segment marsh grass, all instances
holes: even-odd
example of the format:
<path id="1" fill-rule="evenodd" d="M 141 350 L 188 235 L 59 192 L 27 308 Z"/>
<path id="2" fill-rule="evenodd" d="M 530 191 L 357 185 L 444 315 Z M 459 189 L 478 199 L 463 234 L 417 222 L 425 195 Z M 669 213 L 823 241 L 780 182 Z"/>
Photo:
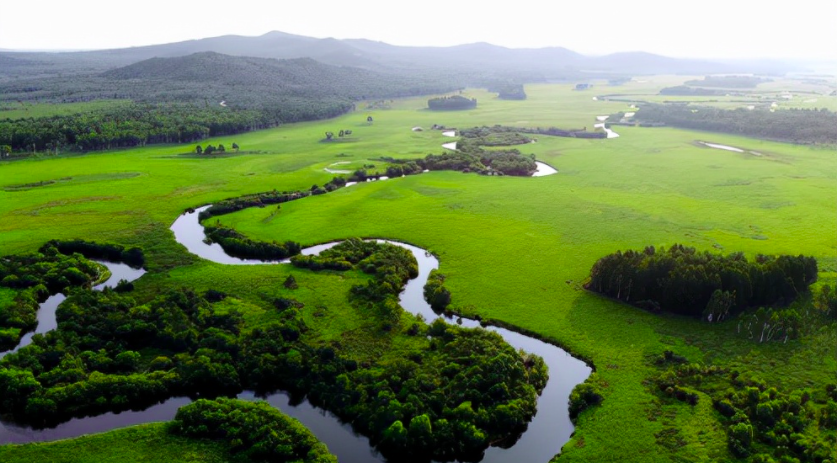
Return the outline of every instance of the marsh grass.
<path id="1" fill-rule="evenodd" d="M 647 360 L 668 348 L 695 361 L 739 367 L 781 389 L 823 386 L 836 378 L 836 334 L 829 330 L 786 344 L 759 344 L 737 335 L 735 324 L 707 325 L 696 320 L 654 315 L 586 292 L 580 288 L 597 258 L 615 251 L 678 243 L 716 252 L 811 255 L 818 259 L 821 283 L 836 279 L 836 148 L 790 145 L 734 136 L 664 128 L 617 127 L 620 139 L 593 140 L 547 137 L 518 148 L 557 168 L 559 174 L 538 178 L 486 177 L 448 171 L 361 184 L 271 208 L 244 211 L 217 218 L 255 240 L 293 240 L 309 245 L 355 236 L 391 238 L 420 246 L 437 254 L 457 311 L 489 318 L 536 333 L 593 362 L 604 385 L 604 403 L 580 415 L 574 438 L 565 446 L 562 461 L 711 461 L 728 459 L 725 437 L 704 394 L 697 407 L 663 402 L 645 384 L 657 371 Z M 286 266 L 221 266 L 190 255 L 174 239 L 168 227 L 185 209 L 252 192 L 305 189 L 335 177 L 322 169 L 340 158 L 362 165 L 378 157 L 415 158 L 442 151 L 441 144 L 450 140 L 430 128 L 432 124 L 463 128 L 484 125 L 575 128 L 594 125 L 596 116 L 629 109 L 626 102 L 591 100 L 597 92 L 630 93 L 641 99 L 685 77 L 657 76 L 652 81 L 575 93 L 570 85 L 527 85 L 527 101 L 504 101 L 483 90 L 466 90 L 463 95 L 480 101 L 476 110 L 440 113 L 423 110 L 427 98 L 396 99 L 388 110 L 364 110 L 336 118 L 203 141 L 202 145 L 235 142 L 250 153 L 219 157 L 185 156 L 194 146 L 159 146 L 80 156 L 0 162 L 0 185 L 22 185 L 69 177 L 99 180 L 58 182 L 17 191 L 0 191 L 0 254 L 31 252 L 50 239 L 86 238 L 144 248 L 149 273 L 136 282 L 135 296 L 142 299 L 179 286 L 224 291 L 232 297 L 224 306 L 244 312 L 248 328 L 272 321 L 276 315 L 269 302 L 279 296 L 303 301 L 310 342 L 335 346 L 359 361 L 389 357 L 418 339 L 376 330 L 369 314 L 347 303 L 348 288 L 370 278 L 357 272 L 315 273 Z M 769 153 L 760 157 L 694 146 L 697 139 Z M 358 141 L 351 143 L 320 143 L 323 133 L 351 126 Z M 96 437 L 121 445 L 130 445 L 122 435 L 111 433 Z M 288 291 L 281 283 L 292 274 L 301 288 Z M 413 317 L 404 315 L 399 329 L 409 327 Z M 8 455 L 19 455 L 17 448 L 0 447 Z"/>

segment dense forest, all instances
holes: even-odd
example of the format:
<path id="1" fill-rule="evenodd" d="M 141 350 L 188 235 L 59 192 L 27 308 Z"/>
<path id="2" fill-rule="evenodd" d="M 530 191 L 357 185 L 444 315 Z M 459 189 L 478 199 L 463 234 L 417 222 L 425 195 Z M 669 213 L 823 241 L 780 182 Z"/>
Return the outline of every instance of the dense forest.
<path id="1" fill-rule="evenodd" d="M 751 262 L 741 253 L 721 255 L 698 251 L 694 248 L 674 245 L 667 250 L 650 246 L 639 252 L 630 250 L 607 255 L 594 263 L 586 289 L 644 308 L 706 318 L 710 321 L 719 321 L 751 307 L 788 304 L 801 294 L 805 293 L 818 276 L 815 258 L 800 256 L 769 256 L 759 255 Z"/>
<path id="2" fill-rule="evenodd" d="M 661 373 L 650 382 L 656 393 L 670 400 L 679 400 L 695 406 L 699 403 L 700 394 L 710 396 L 718 420 L 723 424 L 728 436 L 728 447 L 735 456 L 756 463 L 815 463 L 836 462 L 836 384 L 830 384 L 825 389 L 805 388 L 788 391 L 780 391 L 738 370 L 689 362 L 687 358 L 668 350 L 653 359 L 653 365 L 661 369 Z"/>
<path id="3" fill-rule="evenodd" d="M 212 136 L 227 135 L 294 122 L 334 117 L 353 109 L 356 101 L 372 98 L 391 98 L 453 90 L 452 85 L 433 81 L 427 78 L 382 73 L 360 69 L 325 65 L 310 59 L 282 60 L 236 57 L 212 53 L 199 53 L 179 58 L 155 58 L 93 76 L 87 75 L 11 81 L 0 85 L 0 103 L 52 102 L 61 103 L 101 100 L 131 100 L 133 104 L 122 104 L 81 114 L 19 119 L 0 119 L 0 146 L 9 146 L 12 153 L 82 151 L 160 143 L 186 143 Z"/>
<path id="4" fill-rule="evenodd" d="M 428 108 L 432 110 L 456 110 L 473 109 L 477 107 L 477 100 L 473 98 L 471 99 L 458 95 L 433 98 L 428 100 Z"/>
<path id="5" fill-rule="evenodd" d="M 742 108 L 731 110 L 703 106 L 699 107 L 676 105 L 645 104 L 638 109 L 634 118 L 644 123 L 663 123 L 667 125 L 682 128 L 727 133 L 797 143 L 837 144 L 837 113 L 824 109 L 781 109 L 773 111 L 759 109 L 749 110 Z"/>
<path id="6" fill-rule="evenodd" d="M 312 344 L 306 334 L 309 330 L 300 310 L 303 305 L 290 300 L 274 300 L 277 320 L 246 331 L 243 316 L 235 310 L 217 311 L 216 304 L 229 296 L 214 290 L 202 295 L 183 287 L 141 302 L 130 292 L 74 290 L 57 311 L 58 328 L 33 339 L 33 343 L 0 360 L 0 413 L 26 424 L 45 427 L 74 417 L 147 406 L 177 395 L 226 396 L 248 389 L 264 392 L 280 389 L 307 395 L 308 399 L 351 423 L 387 456 L 424 461 L 478 458 L 489 443 L 521 433 L 535 412 L 536 398 L 547 382 L 547 369 L 541 358 L 516 351 L 498 335 L 481 329 L 462 329 L 439 320 L 428 326 L 417 321 L 405 327 L 397 298 L 405 280 L 416 275 L 416 261 L 407 249 L 353 238 L 316 257 L 292 259 L 295 265 L 312 269 L 357 270 L 373 275 L 366 285 L 354 286 L 348 296 L 350 303 L 377 316 L 382 331 L 399 331 L 423 340 L 377 363 L 360 364 L 331 347 Z M 263 409 L 227 402 L 198 404 L 179 414 L 176 426 L 180 433 L 228 438 L 258 453 L 268 451 L 259 444 L 269 436 L 239 434 L 257 421 L 275 419 Z M 215 417 L 203 427 L 194 426 L 207 412 Z M 282 454 L 302 449 L 274 449 Z M 49 263 L 49 255 L 32 256 Z"/>

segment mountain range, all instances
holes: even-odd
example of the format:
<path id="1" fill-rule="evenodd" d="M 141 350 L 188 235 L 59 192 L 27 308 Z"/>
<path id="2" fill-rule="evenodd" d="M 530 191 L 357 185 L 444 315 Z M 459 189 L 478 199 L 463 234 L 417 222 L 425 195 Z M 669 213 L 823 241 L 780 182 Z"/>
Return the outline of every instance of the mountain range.
<path id="1" fill-rule="evenodd" d="M 451 71 L 469 75 L 524 81 L 576 80 L 613 75 L 662 74 L 781 73 L 791 70 L 786 64 L 770 61 L 752 61 L 745 63 L 673 58 L 642 52 L 627 52 L 598 56 L 587 56 L 562 47 L 530 48 L 508 48 L 487 43 L 476 43 L 446 47 L 419 47 L 399 46 L 363 39 L 314 38 L 275 31 L 257 37 L 230 35 L 165 44 L 106 50 L 71 52 L 0 52 L 0 75 L 10 76 L 28 74 L 34 69 L 39 73 L 76 72 L 101 72 L 153 58 L 170 58 L 205 52 L 212 52 L 236 56 L 282 59 L 310 58 L 325 64 L 354 67 L 382 71 L 410 71 L 414 70 Z"/>

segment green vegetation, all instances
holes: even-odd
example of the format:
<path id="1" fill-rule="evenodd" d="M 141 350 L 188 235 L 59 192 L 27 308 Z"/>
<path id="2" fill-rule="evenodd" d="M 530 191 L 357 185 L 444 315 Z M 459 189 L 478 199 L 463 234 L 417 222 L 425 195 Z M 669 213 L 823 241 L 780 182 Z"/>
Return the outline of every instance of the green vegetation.
<path id="1" fill-rule="evenodd" d="M 128 105 L 109 104 L 97 110 L 52 116 L 0 119 L 0 145 L 8 145 L 14 153 L 22 153 L 103 150 L 160 143 L 189 143 L 210 137 L 233 134 L 300 121 L 331 118 L 354 109 L 356 101 L 375 96 L 394 97 L 453 90 L 455 85 L 404 76 L 397 76 L 359 69 L 325 65 L 310 59 L 280 60 L 229 56 L 210 52 L 172 58 L 154 58 L 106 72 L 99 76 L 78 76 L 15 80 L 0 85 L 0 102 L 68 102 L 118 98 L 134 102 Z"/>
<path id="2" fill-rule="evenodd" d="M 473 98 L 471 99 L 458 95 L 453 95 L 451 96 L 440 97 L 429 99 L 428 102 L 428 108 L 432 110 L 456 110 L 473 109 L 477 107 L 477 99 Z"/>
<path id="3" fill-rule="evenodd" d="M 670 351 L 666 351 L 654 361 L 665 371 L 655 379 L 655 385 L 663 396 L 688 403 L 695 407 L 700 399 L 699 393 L 706 394 L 711 398 L 719 420 L 726 427 L 729 448 L 736 457 L 765 463 L 794 461 L 807 462 L 835 461 L 836 429 L 836 384 L 829 384 L 823 389 L 804 388 L 786 392 L 767 386 L 765 381 L 747 376 L 739 371 L 693 363 L 688 363 L 687 359 Z"/>
<path id="4" fill-rule="evenodd" d="M 220 441 L 176 436 L 166 430 L 166 425 L 162 423 L 121 429 L 102 434 L 93 435 L 51 443 L 38 443 L 22 445 L 10 445 L 0 446 L 0 460 L 6 463 L 29 463 L 36 461 L 59 463 L 170 463 L 180 461 L 188 461 L 194 463 L 246 463 L 250 461 L 245 455 L 231 455 L 226 444 Z"/>
<path id="5" fill-rule="evenodd" d="M 498 98 L 509 100 L 525 100 L 527 97 L 522 84 L 500 84 L 496 86 L 488 86 L 489 91 L 498 93 Z"/>
<path id="6" fill-rule="evenodd" d="M 693 108 L 682 105 L 652 105 L 648 104 L 641 107 L 634 117 L 640 121 L 647 123 L 661 123 L 676 127 L 745 135 L 773 140 L 778 140 L 799 143 L 822 144 L 835 144 L 837 139 L 837 113 L 826 110 L 793 109 L 773 111 L 767 110 L 749 110 L 745 109 L 725 110 L 709 107 L 699 107 Z"/>
<path id="7" fill-rule="evenodd" d="M 586 288 L 616 299 L 657 312 L 661 310 L 696 317 L 701 316 L 715 323 L 746 308 L 761 305 L 787 305 L 799 296 L 808 292 L 809 286 L 816 281 L 818 270 L 814 257 L 770 256 L 758 255 L 752 263 L 740 252 L 725 256 L 708 252 L 697 253 L 695 248 L 673 245 L 668 250 L 647 246 L 643 252 L 629 251 L 611 254 L 600 259 L 593 266 Z"/>
<path id="8" fill-rule="evenodd" d="M 665 370 L 649 359 L 669 349 L 700 365 L 739 371 L 749 382 L 753 376 L 786 397 L 806 387 L 821 402 L 836 377 L 836 333 L 834 322 L 794 339 L 759 343 L 759 330 L 750 338 L 735 317 L 714 324 L 667 314 L 655 315 L 581 289 L 595 261 L 613 251 L 681 242 L 700 251 L 742 252 L 752 262 L 758 254 L 814 256 L 819 266 L 818 280 L 811 287 L 815 298 L 836 279 L 836 146 L 799 146 L 722 133 L 713 134 L 713 142 L 761 152 L 762 157 L 697 147 L 693 141 L 710 137 L 709 133 L 673 128 L 619 127 L 620 139 L 541 138 L 527 149 L 559 170 L 556 175 L 537 178 L 495 178 L 442 171 L 362 184 L 269 207 L 254 207 L 214 218 L 252 240 L 315 244 L 356 236 L 398 239 L 431 250 L 438 256 L 451 299 L 448 310 L 503 322 L 559 343 L 597 367 L 596 391 L 604 400 L 578 413 L 574 438 L 564 447 L 560 461 L 666 461 L 737 461 L 729 446 L 729 424 L 714 407 L 715 392 L 687 384 L 679 386 L 698 397 L 695 406 L 665 394 L 654 382 Z M 479 110 L 426 112 L 427 98 L 395 99 L 388 110 L 371 111 L 375 124 L 364 123 L 367 114 L 350 113 L 329 121 L 300 123 L 206 141 L 215 145 L 237 143 L 252 152 L 235 156 L 194 158 L 180 155 L 194 152 L 194 143 L 156 146 L 82 156 L 0 162 L 0 176 L 5 184 L 20 185 L 71 177 L 90 181 L 62 181 L 18 191 L 0 190 L 0 249 L 4 255 L 34 252 L 47 240 L 81 238 L 143 249 L 148 272 L 127 295 L 140 307 L 150 307 L 157 296 L 185 286 L 202 296 L 210 289 L 228 294 L 223 301 L 208 303 L 216 314 L 242 313 L 241 335 L 261 330 L 268 344 L 252 358 L 297 350 L 302 358 L 317 359 L 318 348 L 331 348 L 342 359 L 369 364 L 375 375 L 358 387 L 372 389 L 408 361 L 423 373 L 429 364 L 444 366 L 439 350 L 444 340 L 407 334 L 417 319 L 404 315 L 386 332 L 373 307 L 349 302 L 353 286 L 365 286 L 376 276 L 359 271 L 308 270 L 291 266 L 221 266 L 195 258 L 174 241 L 169 226 L 183 210 L 237 196 L 272 191 L 306 191 L 335 177 L 322 169 L 340 159 L 352 160 L 358 167 L 384 155 L 395 160 L 414 160 L 443 152 L 439 144 L 449 141 L 434 130 L 411 132 L 413 126 L 591 127 L 595 116 L 631 110 L 624 101 L 594 101 L 590 92 L 572 92 L 573 85 L 528 85 L 526 101 L 504 101 L 483 90 L 466 90 L 463 96 L 482 100 Z M 656 100 L 661 86 L 680 84 L 685 78 L 665 77 L 646 83 L 630 82 L 609 89 L 633 99 Z M 4 461 L 26 461 L 31 449 L 56 449 L 81 455 L 86 438 L 48 445 L 0 447 Z M 359 140 L 350 144 L 317 143 L 324 132 L 350 126 Z M 281 333 L 299 320 L 308 328 L 299 335 L 312 350 L 285 343 Z M 828 443 L 833 435 L 811 423 L 803 435 Z M 303 307 L 279 310 L 273 300 L 296 299 Z M 148 365 L 159 353 L 140 349 L 140 365 Z M 756 436 L 750 448 L 755 455 L 769 451 Z M 410 439 L 412 420 L 422 412 L 399 421 Z M 387 442 L 400 442 L 403 434 L 395 424 Z M 414 435 L 422 435 L 426 419 L 416 418 Z M 410 403 L 391 388 L 403 412 Z M 821 97 L 814 105 L 835 105 L 835 98 Z M 423 364 L 409 360 L 413 352 L 422 352 Z M 113 438 L 114 449 L 134 444 Z M 298 289 L 283 287 L 291 275 Z M 719 104 L 743 106 L 731 98 Z"/>
<path id="9" fill-rule="evenodd" d="M 26 332 L 34 330 L 37 325 L 37 311 L 40 303 L 46 300 L 49 295 L 69 290 L 74 287 L 88 286 L 99 281 L 102 275 L 102 266 L 88 260 L 80 254 L 67 255 L 61 254 L 54 243 L 48 243 L 35 254 L 7 256 L 0 260 L 0 287 L 16 290 L 6 292 L 4 296 L 12 301 L 0 305 L 0 351 L 5 351 L 15 347 Z"/>
<path id="10" fill-rule="evenodd" d="M 193 403 L 180 408 L 170 428 L 170 432 L 178 435 L 221 440 L 229 445 L 232 452 L 249 457 L 249 461 L 264 462 L 291 462 L 334 463 L 338 461 L 315 436 L 295 419 L 288 417 L 273 407 L 264 402 L 252 403 L 239 400 L 218 398 L 214 400 L 200 399 Z"/>
<path id="11" fill-rule="evenodd" d="M 536 398 L 547 382 L 547 370 L 542 359 L 513 349 L 494 333 L 450 327 L 440 320 L 429 327 L 415 322 L 402 334 L 403 312 L 398 303 L 398 295 L 407 280 L 417 276 L 417 263 L 409 251 L 397 246 L 355 239 L 346 241 L 317 256 L 294 256 L 292 264 L 313 270 L 358 270 L 374 276 L 365 283 L 352 286 L 348 298 L 379 330 L 404 338 L 417 338 L 396 354 L 360 364 L 339 346 L 318 346 L 306 334 L 310 329 L 299 310 L 306 305 L 285 297 L 272 300 L 278 316 L 273 321 L 246 331 L 244 316 L 239 310 L 216 310 L 216 305 L 227 299 L 226 293 L 213 289 L 202 296 L 188 289 L 173 290 L 146 303 L 138 303 L 131 293 L 76 291 L 57 311 L 58 328 L 0 361 L 0 413 L 26 425 L 49 426 L 77 417 L 150 405 L 174 396 L 188 394 L 212 397 L 234 394 L 246 388 L 262 391 L 286 390 L 306 395 L 310 401 L 351 422 L 387 455 L 414 454 L 420 460 L 431 458 L 453 459 L 478 456 L 491 442 L 513 436 L 525 429 L 536 408 Z M 263 460 L 309 452 L 303 448 L 264 450 L 287 444 L 266 442 L 270 436 L 252 434 L 265 424 L 241 422 L 243 412 L 260 421 L 266 405 L 249 410 L 245 405 L 200 403 L 177 416 L 175 429 L 186 435 L 225 437 Z M 213 423 L 200 423 L 203 416 L 216 416 Z M 408 429 L 404 436 L 397 430 Z"/>
<path id="12" fill-rule="evenodd" d="M 752 76 L 733 76 L 706 76 L 701 80 L 689 80 L 684 83 L 689 86 L 710 87 L 735 88 L 753 88 L 762 83 L 771 82 L 771 79 L 763 78 Z"/>

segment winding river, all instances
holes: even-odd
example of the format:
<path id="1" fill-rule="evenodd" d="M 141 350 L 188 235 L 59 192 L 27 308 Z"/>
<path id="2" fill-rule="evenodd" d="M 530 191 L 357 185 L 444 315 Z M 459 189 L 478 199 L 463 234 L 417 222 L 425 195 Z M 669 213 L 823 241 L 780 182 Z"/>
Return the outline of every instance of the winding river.
<path id="1" fill-rule="evenodd" d="M 589 376 L 591 368 L 558 347 L 507 329 L 491 326 L 484 328 L 499 333 L 511 346 L 542 356 L 548 365 L 550 378 L 537 403 L 537 412 L 527 429 L 510 448 L 490 447 L 486 451 L 482 462 L 492 463 L 511 462 L 547 462 L 558 454 L 573 432 L 573 426 L 568 415 L 568 399 L 573 388 Z M 384 458 L 371 447 L 367 438 L 355 433 L 349 424 L 343 423 L 329 412 L 312 406 L 309 402 L 293 403 L 286 393 L 278 393 L 259 398 L 252 391 L 245 391 L 238 396 L 247 400 L 262 399 L 302 422 L 343 462 L 385 462 Z M 0 444 L 59 440 L 137 424 L 172 420 L 178 408 L 190 402 L 190 397 L 176 397 L 141 411 L 128 411 L 74 419 L 51 429 L 38 430 L 0 422 Z M 186 247 L 189 252 L 216 263 L 231 265 L 281 264 L 289 261 L 265 261 L 240 259 L 229 256 L 216 244 L 205 244 L 203 227 L 198 220 L 198 214 L 210 206 L 205 206 L 192 212 L 181 215 L 171 227 L 177 241 Z M 438 259 L 423 249 L 405 243 L 386 241 L 411 251 L 419 265 L 419 276 L 408 282 L 400 297 L 400 303 L 405 310 L 414 314 L 421 314 L 428 322 L 438 317 L 423 297 L 423 287 L 431 270 L 439 267 Z M 301 252 L 306 255 L 315 254 L 339 243 L 333 242 L 306 248 Z M 479 327 L 480 323 L 474 320 L 448 318 L 448 322 L 471 328 Z"/>
<path id="2" fill-rule="evenodd" d="M 11 353 L 18 351 L 21 348 L 30 345 L 35 334 L 42 334 L 57 328 L 56 311 L 59 305 L 67 298 L 63 293 L 58 293 L 48 297 L 44 302 L 40 304 L 37 314 L 37 325 L 35 330 L 27 333 L 22 337 L 20 342 L 14 349 L 0 353 L 0 359 Z M 142 269 L 135 269 L 123 263 L 119 263 L 97 260 L 92 260 L 107 267 L 112 275 L 104 282 L 93 287 L 94 290 L 100 291 L 107 287 L 115 287 L 120 280 L 124 279 L 130 282 L 136 280 L 146 272 Z M 2 429 L 2 423 L 0 423 L 0 429 Z M 2 443 L 2 438 L 0 438 L 0 443 Z"/>

